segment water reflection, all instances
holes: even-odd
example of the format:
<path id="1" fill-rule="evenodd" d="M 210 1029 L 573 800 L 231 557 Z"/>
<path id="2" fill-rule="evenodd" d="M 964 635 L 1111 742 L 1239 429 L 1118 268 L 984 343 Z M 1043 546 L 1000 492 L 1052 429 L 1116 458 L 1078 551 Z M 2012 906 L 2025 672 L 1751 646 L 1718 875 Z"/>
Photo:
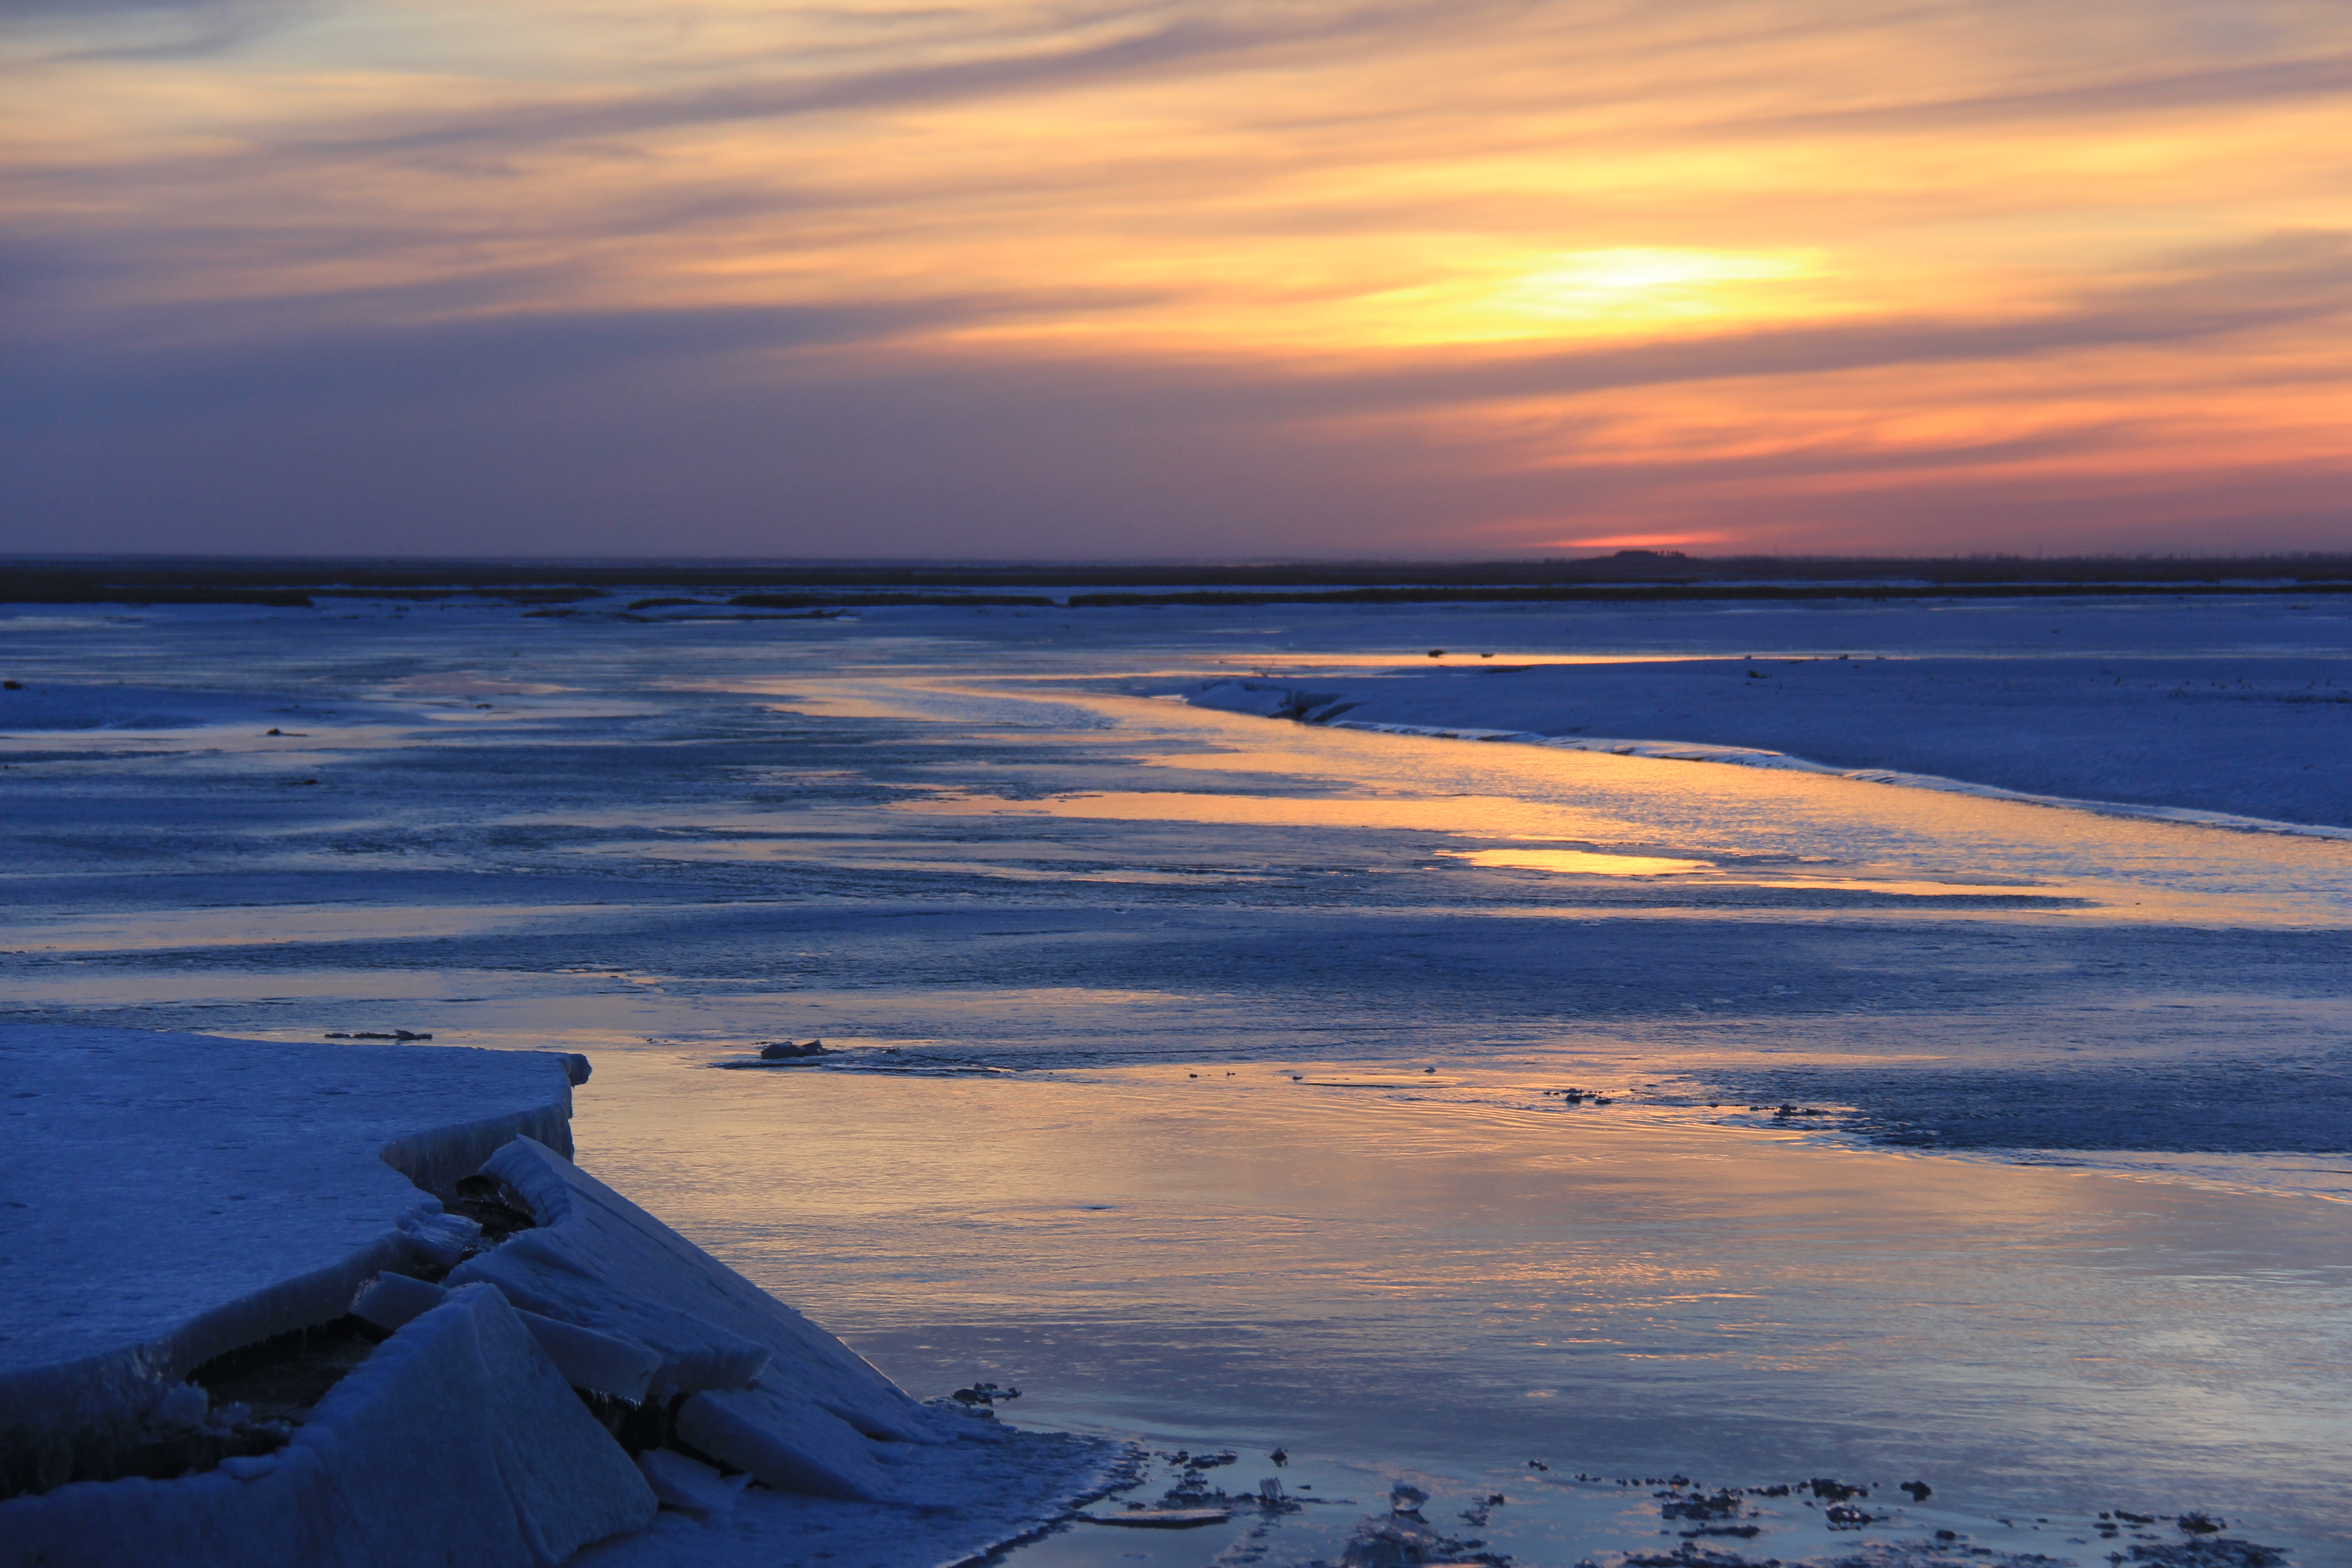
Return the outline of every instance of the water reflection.
<path id="1" fill-rule="evenodd" d="M 1219 1064 L 985 1081 L 820 1073 L 713 1090 L 693 1068 L 642 1057 L 602 1059 L 579 1112 L 587 1161 L 777 1293 L 840 1325 L 891 1373 L 926 1392 L 986 1374 L 1027 1389 L 1022 1418 L 1114 1431 L 1187 1430 L 1353 1460 L 1428 1467 L 1677 1467 L 1722 1479 L 1923 1472 L 1954 1505 L 2090 1510 L 2227 1478 L 2256 1531 L 2337 1529 L 2296 1494 L 2335 1484 L 2326 1438 L 2352 1386 L 2331 1348 L 2351 1324 L 2352 1240 L 2331 1205 L 2145 1184 L 2074 1172 L 1985 1166 L 1957 1183 L 1939 1161 L 1807 1145 L 1788 1136 L 1443 1102 L 1383 1077 Z"/>
<path id="2" fill-rule="evenodd" d="M 1476 866 L 1541 870 L 1560 874 L 1611 876 L 1656 876 L 1714 870 L 1713 862 L 1607 854 L 1579 850 L 1495 849 L 1470 851 L 1444 851 L 1450 857 Z"/>

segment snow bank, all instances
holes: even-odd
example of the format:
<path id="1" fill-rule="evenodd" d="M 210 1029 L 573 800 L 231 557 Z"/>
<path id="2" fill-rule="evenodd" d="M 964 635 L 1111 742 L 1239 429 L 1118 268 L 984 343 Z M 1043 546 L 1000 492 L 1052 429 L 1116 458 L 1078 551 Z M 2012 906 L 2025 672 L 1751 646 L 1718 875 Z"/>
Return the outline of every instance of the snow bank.
<path id="1" fill-rule="evenodd" d="M 1308 681 L 1263 679 L 1203 682 L 1181 694 L 1192 705 L 1342 727 L 1531 742 L 1626 754 L 1825 771 L 1878 782 L 2112 806 L 2187 820 L 2352 828 L 2352 670 L 2334 658 L 2095 658 L 1700 659 L 1338 676 Z"/>

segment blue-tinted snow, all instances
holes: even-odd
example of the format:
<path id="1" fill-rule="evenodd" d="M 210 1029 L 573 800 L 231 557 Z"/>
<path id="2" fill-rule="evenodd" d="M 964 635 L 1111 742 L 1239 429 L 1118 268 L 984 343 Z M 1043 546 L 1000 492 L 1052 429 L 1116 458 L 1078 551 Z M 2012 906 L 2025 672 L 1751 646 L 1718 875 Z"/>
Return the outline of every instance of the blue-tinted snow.
<path id="1" fill-rule="evenodd" d="M 550 1055 L 464 1049 L 422 1052 L 376 1045 L 236 1041 L 129 1028 L 0 1026 L 0 1431 L 51 1431 L 101 1425 L 146 1412 L 193 1367 L 232 1348 L 342 1316 L 359 1282 L 406 1256 L 401 1226 L 440 1213 L 439 1201 L 417 1184 L 452 1182 L 519 1132 L 569 1147 L 570 1079 L 564 1060 Z"/>
<path id="2" fill-rule="evenodd" d="M 1199 705 L 1365 727 L 1465 731 L 1631 754 L 1687 756 L 1694 747 L 1727 749 L 1718 760 L 1759 765 L 1807 765 L 1855 774 L 1928 775 L 1923 783 L 2157 808 L 2181 808 L 2288 824 L 2352 827 L 2352 677 L 2341 659 L 2246 656 L 2197 660 L 2114 654 L 2053 658 L 1767 657 L 1340 674 L 1309 680 L 1242 678 L 1204 682 L 1187 696 Z"/>

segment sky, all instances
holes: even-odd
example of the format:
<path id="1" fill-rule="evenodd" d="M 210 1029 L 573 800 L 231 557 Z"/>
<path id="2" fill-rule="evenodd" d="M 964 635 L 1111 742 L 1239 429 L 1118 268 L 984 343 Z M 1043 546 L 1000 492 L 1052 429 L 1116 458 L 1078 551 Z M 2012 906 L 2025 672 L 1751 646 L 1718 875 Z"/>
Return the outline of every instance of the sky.
<path id="1" fill-rule="evenodd" d="M 684 0 L 1 0 L 0 551 L 1088 559 L 1502 558 L 1658 546 L 1696 553 L 2239 552 L 2352 548 L 2352 14 L 2345 0 L 1039 0 L 979 5 Z"/>

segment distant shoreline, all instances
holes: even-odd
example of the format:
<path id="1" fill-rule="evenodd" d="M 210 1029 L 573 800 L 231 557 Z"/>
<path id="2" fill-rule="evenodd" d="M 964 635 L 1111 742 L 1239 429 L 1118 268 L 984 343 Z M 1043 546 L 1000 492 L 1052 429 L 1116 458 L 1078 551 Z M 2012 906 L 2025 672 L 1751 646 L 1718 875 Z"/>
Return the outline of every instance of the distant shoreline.
<path id="1" fill-rule="evenodd" d="M 471 597 L 547 607 L 608 599 L 624 614 L 658 606 L 639 596 L 687 591 L 712 608 L 782 609 L 936 605 L 1081 609 L 1286 604 L 1604 603 L 2334 595 L 2352 593 L 2352 554 L 2133 558 L 1705 558 L 1627 550 L 1604 557 L 1483 562 L 1335 562 L 1157 563 L 675 561 L 108 556 L 0 558 L 0 605 L 243 605 L 289 609 L 354 598 L 426 602 Z"/>

